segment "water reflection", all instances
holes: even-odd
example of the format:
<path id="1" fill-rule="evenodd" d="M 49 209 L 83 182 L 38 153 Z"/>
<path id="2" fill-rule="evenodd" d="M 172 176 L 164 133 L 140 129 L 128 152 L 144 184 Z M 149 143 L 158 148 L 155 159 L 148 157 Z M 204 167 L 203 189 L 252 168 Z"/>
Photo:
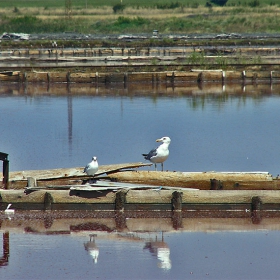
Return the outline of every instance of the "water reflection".
<path id="1" fill-rule="evenodd" d="M 90 239 L 88 242 L 84 243 L 85 250 L 89 252 L 90 255 L 93 259 L 94 263 L 97 263 L 99 254 L 99 249 L 96 244 L 95 239 L 97 236 L 97 234 L 91 234 L 89 235 Z"/>
<path id="2" fill-rule="evenodd" d="M 164 241 L 164 235 L 162 232 L 161 240 L 158 240 L 156 235 L 156 240 L 154 241 L 146 242 L 144 248 L 145 249 L 149 250 L 153 256 L 156 256 L 159 261 L 158 266 L 163 269 L 167 269 L 167 270 L 171 269 L 172 265 L 170 257 L 170 249 L 167 243 L 165 242 Z"/>
<path id="3" fill-rule="evenodd" d="M 274 132 L 280 115 L 278 108 L 280 101 L 280 84 L 199 84 L 195 83 L 172 86 L 168 84 L 126 84 L 112 84 L 108 86 L 85 84 L 4 84 L 0 87 L 0 108 L 2 115 L 0 122 L 4 134 L 9 141 L 2 143 L 1 150 L 9 154 L 10 164 L 10 171 L 32 169 L 41 169 L 82 166 L 94 155 L 98 156 L 101 165 L 125 162 L 143 161 L 141 153 L 151 149 L 151 141 L 168 134 L 173 140 L 170 148 L 170 155 L 166 163 L 166 170 L 189 171 L 267 171 L 276 176 L 279 172 L 277 154 L 280 154 L 279 135 Z"/>
<path id="4" fill-rule="evenodd" d="M 88 211 L 52 211 L 48 212 L 34 211 L 16 212 L 11 219 L 0 213 L 0 231 L 3 232 L 2 237 L 3 250 L 0 260 L 0 277 L 20 280 L 23 274 L 29 279 L 37 279 L 38 275 L 43 279 L 48 279 L 54 272 L 57 279 L 65 279 L 65 273 L 75 280 L 79 276 L 83 279 L 101 278 L 112 279 L 186 279 L 186 275 L 193 275 L 194 279 L 202 279 L 209 276 L 213 279 L 236 279 L 235 268 L 238 267 L 242 279 L 248 279 L 261 273 L 261 277 L 268 279 L 276 279 L 272 276 L 278 269 L 278 265 L 273 260 L 277 250 L 272 250 L 280 236 L 279 213 L 256 211 L 251 213 L 246 211 L 212 211 L 182 212 L 180 229 L 174 229 L 173 215 L 166 213 L 139 213 L 139 217 L 134 213 L 126 213 L 125 226 L 122 230 L 117 230 L 118 219 L 113 212 L 99 213 Z M 255 270 L 246 271 L 248 261 L 253 263 Z M 44 259 L 44 269 L 38 264 Z M 257 213 L 258 223 L 254 223 Z M 257 246 L 259 250 L 253 254 Z M 267 257 L 261 259 L 262 254 Z M 35 263 L 31 266 L 25 264 Z M 260 264 L 262 273 L 258 268 Z M 264 268 L 269 264 L 269 269 Z M 236 260 L 241 258 L 240 263 Z"/>
<path id="5" fill-rule="evenodd" d="M 67 95 L 68 112 L 68 134 L 69 148 L 70 153 L 72 149 L 72 145 L 73 129 L 73 113 L 72 96 L 70 92 L 68 96 Z"/>
<path id="6" fill-rule="evenodd" d="M 3 266 L 7 266 L 9 261 L 9 254 L 10 250 L 9 247 L 10 249 L 9 240 L 10 242 L 9 237 L 9 232 L 4 232 L 3 235 L 3 254 L 1 258 L 0 259 L 0 267 Z"/>

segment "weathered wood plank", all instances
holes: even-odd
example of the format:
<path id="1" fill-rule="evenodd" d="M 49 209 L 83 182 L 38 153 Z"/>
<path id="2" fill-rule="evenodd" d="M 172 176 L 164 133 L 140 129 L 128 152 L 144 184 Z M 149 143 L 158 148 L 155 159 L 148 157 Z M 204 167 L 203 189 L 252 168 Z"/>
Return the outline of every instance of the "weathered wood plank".
<path id="1" fill-rule="evenodd" d="M 127 189 L 125 190 L 140 189 L 149 189 L 158 190 L 158 191 L 162 189 L 177 190 L 188 190 L 187 188 L 179 188 L 167 186 L 160 186 L 139 184 L 122 183 L 106 181 L 97 181 L 96 183 L 92 184 L 81 185 L 73 186 L 69 186 L 71 191 L 72 190 L 76 190 L 93 191 L 112 190 Z M 189 188 L 189 190 L 198 190 L 198 189 Z"/>
<path id="2" fill-rule="evenodd" d="M 38 180 L 42 180 L 59 178 L 78 177 L 89 177 L 83 173 L 84 167 L 76 167 L 74 168 L 63 168 L 43 170 L 34 170 L 20 171 L 10 172 L 10 181 L 25 180 L 29 177 L 36 178 Z M 126 163 L 120 164 L 106 165 L 100 166 L 98 172 L 94 175 L 96 176 L 107 173 L 115 172 L 121 170 L 149 166 L 152 164 L 148 163 L 137 162 L 135 163 Z"/>
<path id="3" fill-rule="evenodd" d="M 67 203 L 115 203 L 116 193 L 109 190 L 104 191 L 87 192 L 83 192 L 72 193 L 67 190 L 41 190 L 27 194 L 22 190 L 0 190 L 1 199 L 1 203 L 39 203 L 44 204 L 45 202 L 46 192 L 52 199 L 52 204 Z M 191 190 L 179 190 L 182 194 L 182 204 L 189 204 L 252 204 L 252 197 L 258 197 L 262 204 L 280 204 L 280 190 L 239 190 L 235 191 Z M 163 189 L 155 191 L 155 189 L 138 190 L 134 189 L 128 189 L 126 192 L 126 203 L 131 204 L 148 203 L 155 204 L 170 204 L 174 190 L 172 189 L 165 190 Z"/>
<path id="4" fill-rule="evenodd" d="M 27 194 L 22 190 L 0 190 L 0 194 L 2 198 L 2 203 L 10 203 L 14 204 L 21 203 L 34 203 L 45 204 L 45 196 L 47 192 L 52 198 L 52 203 L 55 204 L 63 203 L 65 204 L 70 203 L 68 204 L 78 203 L 76 204 L 83 203 L 110 203 L 114 204 L 115 198 L 115 193 L 113 192 L 102 193 L 97 193 L 89 196 L 85 195 L 77 196 L 79 195 L 73 195 L 67 190 L 40 190 Z"/>
<path id="5" fill-rule="evenodd" d="M 125 171 L 127 172 L 113 173 L 108 175 L 109 178 L 114 181 L 154 185 L 163 186 L 190 187 L 202 189 L 210 189 L 210 180 L 214 179 L 223 181 L 224 187 L 233 189 L 239 187 L 240 189 L 243 182 L 252 182 L 255 184 L 264 182 L 269 183 L 270 187 L 273 180 L 272 176 L 267 172 L 251 172 L 247 173 L 241 172 L 170 172 L 148 171 Z"/>

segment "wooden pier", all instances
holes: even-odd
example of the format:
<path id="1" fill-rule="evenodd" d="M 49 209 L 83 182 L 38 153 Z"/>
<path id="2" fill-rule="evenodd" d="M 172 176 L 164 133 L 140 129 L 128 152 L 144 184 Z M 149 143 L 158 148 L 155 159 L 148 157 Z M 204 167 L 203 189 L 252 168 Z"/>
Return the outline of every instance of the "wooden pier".
<path id="1" fill-rule="evenodd" d="M 182 46 L 140 47 L 116 47 L 66 48 L 62 47 L 3 49 L 0 53 L 0 82 L 39 83 L 79 83 L 102 84 L 121 83 L 125 84 L 134 83 L 151 83 L 158 84 L 165 83 L 169 84 L 206 82 L 223 83 L 238 82 L 236 83 L 280 82 L 280 48 L 271 46 L 224 46 L 216 47 L 206 46 L 180 45 Z M 204 63 L 191 57 L 204 57 Z"/>
<path id="2" fill-rule="evenodd" d="M 82 167 L 64 169 L 38 170 L 15 172 L 10 172 L 8 188 L 0 190 L 0 210 L 5 210 L 8 204 L 12 204 L 12 208 L 16 211 L 27 210 L 75 210 L 124 212 L 125 211 L 166 211 L 174 213 L 188 211 L 216 211 L 220 210 L 229 211 L 280 211 L 280 180 L 271 176 L 268 172 L 172 172 L 144 171 L 138 169 L 149 165 L 140 162 L 105 166 L 100 166 L 98 173 L 92 178 L 84 174 Z"/>
<path id="3" fill-rule="evenodd" d="M 255 83 L 280 83 L 280 71 L 258 71 L 246 70 L 225 71 L 220 69 L 214 70 L 191 69 L 186 71 L 175 71 L 131 72 L 127 72 L 125 71 L 121 73 L 111 72 L 89 72 L 85 73 L 81 72 L 61 71 L 4 71 L 0 72 L 0 82 L 37 83 L 69 83 L 87 83 L 96 85 L 96 86 L 104 84 L 119 83 L 123 84 L 140 83 L 167 84 L 174 85 L 182 83 L 193 83 L 195 84 L 204 82 L 209 83 L 223 84 L 228 83 L 250 84 Z"/>

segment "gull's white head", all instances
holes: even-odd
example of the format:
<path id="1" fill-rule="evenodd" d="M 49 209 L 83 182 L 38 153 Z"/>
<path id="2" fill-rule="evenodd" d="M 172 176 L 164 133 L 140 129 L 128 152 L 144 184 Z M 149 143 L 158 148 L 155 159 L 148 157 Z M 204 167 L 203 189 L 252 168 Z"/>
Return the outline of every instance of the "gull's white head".
<path id="1" fill-rule="evenodd" d="M 159 139 L 156 140 L 156 142 L 160 142 L 168 144 L 170 144 L 171 140 L 169 137 L 165 136 L 166 137 L 163 137 Z"/>
<path id="2" fill-rule="evenodd" d="M 93 158 L 92 156 L 92 161 L 97 161 L 97 157 L 95 155 Z"/>

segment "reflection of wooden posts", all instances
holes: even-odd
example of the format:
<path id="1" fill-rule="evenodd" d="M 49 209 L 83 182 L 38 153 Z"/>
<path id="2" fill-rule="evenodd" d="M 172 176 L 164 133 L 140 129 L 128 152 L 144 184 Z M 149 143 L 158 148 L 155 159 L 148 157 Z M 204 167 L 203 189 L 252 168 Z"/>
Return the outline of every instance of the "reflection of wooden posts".
<path id="1" fill-rule="evenodd" d="M 119 230 L 123 230 L 125 227 L 126 229 L 126 215 L 124 214 L 124 210 L 126 201 L 126 197 L 127 191 L 120 191 L 116 193 L 115 204 L 115 216 L 116 228 Z"/>
<path id="2" fill-rule="evenodd" d="M 261 217 L 261 213 L 262 201 L 260 197 L 258 196 L 254 196 L 252 197 L 251 208 L 251 215 L 252 223 L 255 224 L 260 224 L 262 218 Z"/>
<path id="3" fill-rule="evenodd" d="M 2 266 L 6 266 L 8 265 L 9 253 L 9 232 L 4 232 L 3 235 L 3 255 L 0 259 L 0 267 Z"/>
<path id="4" fill-rule="evenodd" d="M 124 210 L 125 205 L 126 201 L 126 191 L 120 191 L 116 193 L 115 205 L 115 209 L 116 211 L 120 211 L 123 212 Z"/>
<path id="5" fill-rule="evenodd" d="M 171 205 L 172 203 L 172 218 L 173 228 L 177 230 L 178 229 L 182 227 L 182 201 L 183 193 L 178 191 L 174 191 L 172 194 Z"/>
<path id="6" fill-rule="evenodd" d="M 7 189 L 8 185 L 9 177 L 9 165 L 8 154 L 0 152 L 0 160 L 4 161 L 3 162 L 3 176 L 2 183 L 4 188 Z"/>

